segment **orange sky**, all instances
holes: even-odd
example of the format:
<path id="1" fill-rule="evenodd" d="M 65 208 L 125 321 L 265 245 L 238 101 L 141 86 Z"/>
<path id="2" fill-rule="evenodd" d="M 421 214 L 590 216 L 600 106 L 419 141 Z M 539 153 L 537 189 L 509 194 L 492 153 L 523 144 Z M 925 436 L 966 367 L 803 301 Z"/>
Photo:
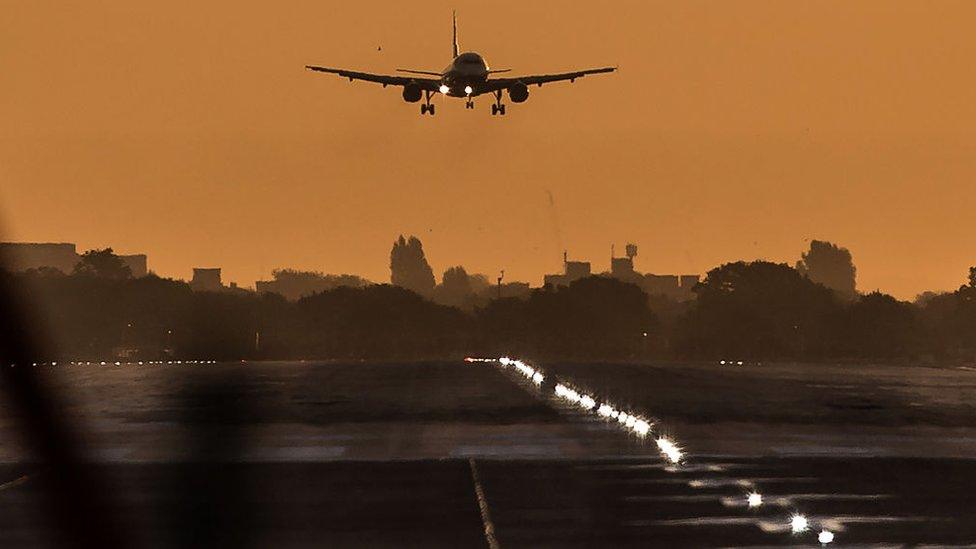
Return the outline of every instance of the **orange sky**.
<path id="1" fill-rule="evenodd" d="M 639 243 L 638 269 L 659 273 L 696 273 L 737 258 L 795 261 L 809 238 L 829 239 L 852 249 L 862 290 L 882 289 L 908 299 L 921 290 L 957 288 L 976 259 L 976 141 L 975 3 L 970 1 L 628 1 L 599 3 L 432 0 L 423 4 L 312 1 L 281 3 L 12 0 L 0 10 L 0 211 L 6 240 L 77 242 L 81 249 L 110 246 L 123 253 L 147 252 L 151 269 L 162 275 L 188 278 L 193 266 L 223 266 L 225 280 L 249 285 L 280 265 L 388 279 L 388 252 L 400 232 L 420 236 L 436 273 L 458 263 L 470 270 L 540 283 L 542 272 L 559 270 L 563 248 L 605 270 L 610 244 Z M 423 117 L 393 89 L 306 72 L 307 63 L 385 72 L 399 66 L 440 70 L 450 61 L 450 8 L 459 8 L 462 48 L 482 52 L 492 66 L 527 73 L 620 64 L 620 73 L 534 89 L 528 103 L 510 106 L 506 118 L 489 117 L 487 98 L 467 112 L 459 99 L 442 104 L 434 117 Z"/>

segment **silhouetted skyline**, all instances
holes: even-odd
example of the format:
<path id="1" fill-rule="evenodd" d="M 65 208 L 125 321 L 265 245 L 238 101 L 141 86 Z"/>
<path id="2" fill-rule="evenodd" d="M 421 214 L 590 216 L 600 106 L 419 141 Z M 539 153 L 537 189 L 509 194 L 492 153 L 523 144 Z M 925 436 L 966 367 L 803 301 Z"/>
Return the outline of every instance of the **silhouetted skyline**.
<path id="1" fill-rule="evenodd" d="M 188 9 L 181 5 L 23 3 L 0 21 L 7 81 L 0 91 L 1 220 L 4 240 L 76 241 L 80 249 L 104 248 L 147 253 L 158 274 L 186 278 L 190 266 L 220 264 L 226 280 L 254 281 L 280 266 L 385 278 L 389 259 L 375 253 L 401 232 L 421 236 L 428 254 L 491 275 L 503 268 L 513 281 L 559 270 L 565 246 L 577 257 L 604 258 L 608 242 L 638 241 L 647 271 L 696 272 L 739 258 L 792 262 L 811 238 L 843 243 L 857 258 L 860 288 L 881 288 L 905 300 L 924 290 L 953 290 L 976 248 L 970 205 L 976 201 L 975 78 L 970 68 L 976 52 L 969 23 L 976 15 L 974 3 L 909 1 L 827 2 L 617 2 L 597 11 L 586 5 L 550 5 L 503 0 L 492 4 L 434 1 L 421 10 L 368 4 L 344 6 L 340 16 L 329 3 L 300 3 L 287 8 L 214 2 Z M 393 91 L 312 76 L 302 66 L 318 58 L 381 72 L 446 56 L 445 19 L 453 7 L 463 16 L 464 47 L 489 52 L 493 65 L 531 73 L 616 62 L 621 70 L 612 77 L 534 89 L 528 105 L 500 119 L 450 103 L 435 117 L 421 117 Z"/>

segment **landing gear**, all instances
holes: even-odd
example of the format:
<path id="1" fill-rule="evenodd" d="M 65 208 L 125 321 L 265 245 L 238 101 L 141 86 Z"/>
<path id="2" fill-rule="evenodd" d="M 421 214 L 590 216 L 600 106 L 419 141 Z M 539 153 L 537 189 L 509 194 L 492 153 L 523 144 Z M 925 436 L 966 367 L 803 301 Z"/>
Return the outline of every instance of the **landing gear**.
<path id="1" fill-rule="evenodd" d="M 472 99 L 469 97 L 465 105 L 466 109 L 474 109 L 475 105 Z"/>
<path id="2" fill-rule="evenodd" d="M 421 104 L 420 111 L 422 115 L 429 113 L 431 116 L 435 115 L 435 105 L 431 104 L 430 99 L 433 93 L 429 91 L 425 91 L 425 103 Z"/>
<path id="3" fill-rule="evenodd" d="M 491 112 L 493 116 L 496 115 L 500 115 L 504 116 L 506 113 L 505 106 L 502 102 L 502 91 L 498 89 L 495 93 L 496 102 L 492 106 Z"/>

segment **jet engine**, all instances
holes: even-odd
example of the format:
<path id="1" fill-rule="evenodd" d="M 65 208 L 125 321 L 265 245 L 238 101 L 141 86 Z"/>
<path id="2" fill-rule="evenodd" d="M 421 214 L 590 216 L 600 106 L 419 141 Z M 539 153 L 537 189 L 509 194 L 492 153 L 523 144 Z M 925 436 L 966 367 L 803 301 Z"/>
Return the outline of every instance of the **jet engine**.
<path id="1" fill-rule="evenodd" d="M 403 98 L 406 102 L 414 103 L 420 101 L 422 96 L 422 91 L 419 85 L 415 83 L 411 83 L 404 86 L 402 94 Z"/>
<path id="2" fill-rule="evenodd" d="M 521 82 L 519 82 L 508 88 L 509 96 L 514 103 L 521 103 L 527 100 L 529 96 L 528 86 Z"/>

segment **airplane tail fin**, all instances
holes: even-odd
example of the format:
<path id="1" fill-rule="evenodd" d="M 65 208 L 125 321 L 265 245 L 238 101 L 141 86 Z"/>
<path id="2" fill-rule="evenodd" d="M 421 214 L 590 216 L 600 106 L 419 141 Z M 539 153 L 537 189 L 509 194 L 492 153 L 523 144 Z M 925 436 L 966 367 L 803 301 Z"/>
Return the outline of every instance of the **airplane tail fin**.
<path id="1" fill-rule="evenodd" d="M 453 13 L 453 58 L 456 58 L 459 54 L 460 46 L 459 48 L 457 23 L 456 10 Z"/>

